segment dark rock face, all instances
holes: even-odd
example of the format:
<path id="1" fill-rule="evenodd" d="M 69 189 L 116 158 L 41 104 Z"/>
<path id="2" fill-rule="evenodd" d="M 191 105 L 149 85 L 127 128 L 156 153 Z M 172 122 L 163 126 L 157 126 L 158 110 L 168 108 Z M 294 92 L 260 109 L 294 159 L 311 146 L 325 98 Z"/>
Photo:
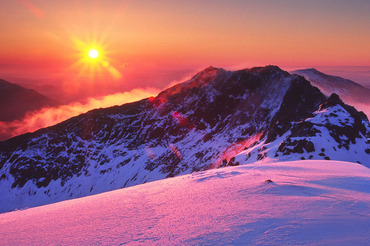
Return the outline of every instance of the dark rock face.
<path id="1" fill-rule="evenodd" d="M 313 112 L 317 109 L 319 105 L 323 103 L 327 98 L 315 87 L 311 86 L 309 82 L 302 77 L 297 77 L 291 84 L 287 92 L 284 97 L 281 107 L 276 115 L 276 119 L 280 122 L 287 122 L 303 120 L 311 116 Z"/>
<path id="2" fill-rule="evenodd" d="M 288 155 L 292 153 L 304 153 L 304 151 L 309 152 L 307 153 L 315 151 L 315 149 L 314 144 L 310 141 L 305 140 L 307 139 L 294 140 L 292 141 L 289 137 L 288 139 L 279 145 L 278 151 L 283 153 L 283 155 Z"/>
<path id="3" fill-rule="evenodd" d="M 335 144 L 335 148 L 352 149 L 351 144 L 360 143 L 365 137 L 369 138 L 369 132 L 365 118 L 353 108 L 342 103 L 334 96 L 327 99 L 321 92 L 302 77 L 289 74 L 274 66 L 261 67 L 232 72 L 210 67 L 197 74 L 190 80 L 166 90 L 155 97 L 120 106 L 94 110 L 51 127 L 43 129 L 31 134 L 22 135 L 0 143 L 0 187 L 6 187 L 15 198 L 25 190 L 29 191 L 29 200 L 31 204 L 40 205 L 39 196 L 44 200 L 55 201 L 92 194 L 219 166 L 230 166 L 242 164 L 246 160 L 233 159 L 232 154 L 244 149 L 249 151 L 246 159 L 255 161 L 274 156 L 282 161 L 286 157 L 296 159 L 329 158 L 326 153 L 322 156 L 314 154 L 320 149 L 315 141 L 316 137 L 327 132 L 334 135 L 341 145 Z M 348 115 L 349 121 L 343 121 L 344 127 L 330 122 L 334 116 L 318 117 L 316 110 L 330 110 L 338 106 L 339 114 Z M 0 211 L 17 208 L 0 203 Z M 269 145 L 276 145 L 274 152 L 270 151 Z M 343 134 L 347 137 L 348 141 L 343 141 Z M 363 150 L 370 147 L 367 143 Z M 303 157 L 307 152 L 311 155 Z"/>
<path id="4" fill-rule="evenodd" d="M 278 112 L 277 113 L 271 123 L 271 127 L 268 133 L 266 142 L 268 143 L 274 141 L 276 137 L 281 135 L 287 131 L 291 126 L 291 121 L 300 121 L 312 116 L 312 114 L 318 107 L 321 104 L 327 99 L 316 87 L 311 86 L 309 82 L 302 77 L 297 77 L 297 79 L 292 82 L 288 90 L 283 99 L 283 101 Z M 306 124 L 305 129 L 309 131 L 310 127 L 309 128 Z M 303 128 L 299 127 L 298 131 Z"/>

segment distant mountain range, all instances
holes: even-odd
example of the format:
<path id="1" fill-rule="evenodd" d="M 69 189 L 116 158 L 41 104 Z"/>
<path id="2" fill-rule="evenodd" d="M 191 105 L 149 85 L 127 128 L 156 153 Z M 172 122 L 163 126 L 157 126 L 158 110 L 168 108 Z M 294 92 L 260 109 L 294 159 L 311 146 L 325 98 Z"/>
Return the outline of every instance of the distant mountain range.
<path id="1" fill-rule="evenodd" d="M 292 71 L 291 73 L 300 75 L 304 77 L 311 82 L 312 85 L 318 87 L 324 94 L 329 95 L 333 93 L 338 94 L 343 101 L 350 104 L 354 104 L 359 107 L 360 110 L 364 110 L 369 116 L 370 108 L 370 89 L 363 86 L 353 81 L 336 76 L 328 75 L 321 72 L 313 68 L 305 69 Z M 367 107 L 363 108 L 361 106 L 363 105 L 369 105 L 367 111 Z"/>
<path id="2" fill-rule="evenodd" d="M 2 195 L 0 202 L 0 212 L 26 207 L 35 206 L 139 184 L 160 179 L 223 166 L 260 161 L 315 160 L 338 160 L 358 163 L 370 167 L 370 125 L 367 116 L 346 104 L 335 93 L 327 97 L 303 77 L 298 75 L 292 75 L 275 66 L 267 66 L 235 71 L 229 71 L 219 68 L 210 67 L 200 72 L 189 80 L 161 92 L 158 96 L 131 103 L 104 109 L 97 109 L 73 118 L 54 126 L 16 137 L 0 143 L 0 191 Z"/>
<path id="3" fill-rule="evenodd" d="M 7 122 L 15 120 L 20 120 L 25 116 L 27 112 L 38 110 L 45 107 L 52 107 L 60 105 L 58 102 L 41 94 L 34 90 L 25 88 L 16 84 L 11 83 L 0 79 L 0 121 L 4 121 Z"/>

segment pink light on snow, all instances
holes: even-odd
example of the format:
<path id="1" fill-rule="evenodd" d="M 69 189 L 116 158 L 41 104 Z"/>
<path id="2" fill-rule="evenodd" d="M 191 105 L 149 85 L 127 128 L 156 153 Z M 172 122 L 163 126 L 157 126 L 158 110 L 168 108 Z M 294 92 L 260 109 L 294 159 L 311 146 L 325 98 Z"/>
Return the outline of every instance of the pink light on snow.
<path id="1" fill-rule="evenodd" d="M 263 133 L 258 133 L 246 139 L 235 143 L 228 147 L 223 153 L 219 159 L 215 161 L 213 167 L 215 168 L 219 166 L 220 164 L 224 159 L 229 160 L 238 154 L 246 148 L 252 145 L 255 141 L 259 140 Z"/>

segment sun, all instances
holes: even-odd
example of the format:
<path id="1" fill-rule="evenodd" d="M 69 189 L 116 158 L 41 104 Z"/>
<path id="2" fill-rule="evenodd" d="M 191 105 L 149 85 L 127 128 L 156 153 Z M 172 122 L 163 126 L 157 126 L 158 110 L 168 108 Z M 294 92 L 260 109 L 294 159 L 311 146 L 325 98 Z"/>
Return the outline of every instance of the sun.
<path id="1" fill-rule="evenodd" d="M 98 50 L 94 49 L 90 49 L 88 53 L 88 55 L 91 59 L 95 59 L 98 58 L 99 54 Z"/>
<path id="2" fill-rule="evenodd" d="M 75 42 L 76 50 L 75 56 L 77 61 L 71 65 L 71 69 L 76 70 L 78 76 L 84 77 L 84 79 L 88 78 L 93 81 L 98 78 L 102 78 L 107 75 L 111 76 L 114 79 L 118 80 L 122 78 L 121 72 L 113 65 L 118 63 L 110 57 L 111 53 L 104 42 L 97 40 L 89 40 L 85 41 L 75 37 L 76 38 L 71 39 Z"/>

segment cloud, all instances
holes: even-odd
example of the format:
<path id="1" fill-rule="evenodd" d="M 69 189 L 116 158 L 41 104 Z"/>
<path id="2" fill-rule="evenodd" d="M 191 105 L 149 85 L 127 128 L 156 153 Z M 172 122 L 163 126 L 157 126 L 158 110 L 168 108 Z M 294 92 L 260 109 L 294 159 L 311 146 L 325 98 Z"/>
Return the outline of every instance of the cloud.
<path id="1" fill-rule="evenodd" d="M 135 101 L 155 95 L 159 93 L 159 89 L 148 88 L 144 89 L 134 89 L 128 92 L 119 93 L 95 98 L 90 98 L 83 102 L 79 102 L 52 108 L 44 108 L 40 110 L 28 113 L 23 119 L 10 122 L 0 122 L 0 141 L 22 134 L 35 131 L 39 129 L 54 125 L 75 116 L 96 108 L 103 108 L 122 104 Z"/>
<path id="2" fill-rule="evenodd" d="M 44 12 L 39 8 L 31 2 L 28 0 L 17 0 L 26 8 L 36 17 L 42 19 L 44 16 Z"/>
<path id="3" fill-rule="evenodd" d="M 370 105 L 365 103 L 361 103 L 355 100 L 347 100 L 346 104 L 347 102 L 350 105 L 355 107 L 357 109 L 355 110 L 361 111 L 365 113 L 370 120 Z"/>

